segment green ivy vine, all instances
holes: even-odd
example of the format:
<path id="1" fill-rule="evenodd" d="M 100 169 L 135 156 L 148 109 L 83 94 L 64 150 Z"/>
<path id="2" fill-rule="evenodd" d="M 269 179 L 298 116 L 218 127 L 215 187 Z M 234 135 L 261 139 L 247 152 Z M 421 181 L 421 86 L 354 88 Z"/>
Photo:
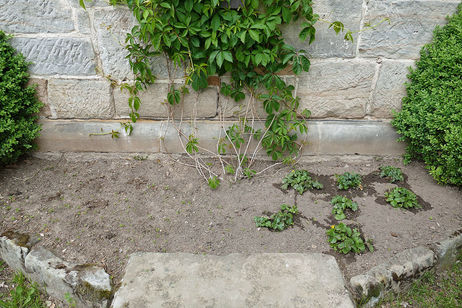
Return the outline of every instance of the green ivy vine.
<path id="1" fill-rule="evenodd" d="M 156 81 L 151 68 L 151 60 L 154 55 L 166 55 L 176 67 L 184 68 L 185 85 L 179 86 L 170 81 L 168 95 L 166 101 L 171 105 L 179 104 L 188 90 L 188 86 L 197 91 L 207 88 L 209 76 L 229 74 L 231 78 L 229 83 L 221 83 L 221 93 L 232 98 L 237 102 L 244 100 L 248 96 L 261 102 L 267 114 L 264 129 L 255 130 L 245 117 L 238 124 L 226 129 L 226 137 L 219 141 L 218 154 L 225 154 L 227 149 L 237 149 L 249 138 L 261 139 L 260 143 L 270 157 L 275 160 L 293 157 L 298 154 L 301 145 L 297 140 L 297 133 L 304 134 L 308 130 L 306 120 L 310 115 L 310 110 L 299 111 L 300 99 L 293 96 L 294 86 L 287 84 L 281 75 L 290 70 L 296 75 L 309 70 L 311 65 L 305 50 L 298 50 L 284 42 L 280 26 L 302 19 L 299 38 L 312 43 L 315 39 L 316 30 L 314 26 L 320 17 L 312 11 L 313 0 L 242 0 L 238 9 L 231 9 L 229 0 L 108 0 L 113 5 L 125 4 L 132 11 L 138 23 L 126 36 L 126 48 L 129 53 L 127 57 L 135 77 L 135 83 L 121 85 L 130 92 L 129 102 L 131 122 L 136 122 L 140 117 L 138 111 L 142 102 L 137 94 Z M 187 144 L 186 151 L 191 154 L 199 151 L 197 138 L 193 136 L 185 136 Z M 341 21 L 330 22 L 330 27 L 338 33 L 345 30 Z M 345 40 L 353 40 L 352 31 L 346 31 Z M 246 157 L 239 155 L 239 168 Z M 125 124 L 126 131 L 131 132 L 133 126 Z M 81 5 L 85 7 L 84 0 L 79 0 Z"/>

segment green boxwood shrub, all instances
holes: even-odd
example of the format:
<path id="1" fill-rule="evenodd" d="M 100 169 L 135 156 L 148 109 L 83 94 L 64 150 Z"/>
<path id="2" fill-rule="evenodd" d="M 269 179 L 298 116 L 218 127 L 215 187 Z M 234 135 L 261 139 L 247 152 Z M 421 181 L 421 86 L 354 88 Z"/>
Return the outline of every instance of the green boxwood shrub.
<path id="1" fill-rule="evenodd" d="M 29 77 L 28 70 L 28 64 L 20 53 L 16 52 L 14 48 L 9 44 L 10 37 L 0 30 L 0 166 L 15 162 L 21 155 L 34 148 L 34 140 L 39 134 L 40 128 L 37 122 L 37 115 L 42 105 L 35 96 L 35 88 L 27 85 Z"/>
<path id="2" fill-rule="evenodd" d="M 448 19 L 448 25 L 435 28 L 433 41 L 422 48 L 420 60 L 416 64 L 416 68 L 410 70 L 409 78 L 411 82 L 407 84 L 407 96 L 402 99 L 402 111 L 394 114 L 393 125 L 401 136 L 400 140 L 408 143 L 405 159 L 406 163 L 413 159 L 424 160 L 431 175 L 441 184 L 450 184 L 462 186 L 462 3 L 453 17 Z"/>

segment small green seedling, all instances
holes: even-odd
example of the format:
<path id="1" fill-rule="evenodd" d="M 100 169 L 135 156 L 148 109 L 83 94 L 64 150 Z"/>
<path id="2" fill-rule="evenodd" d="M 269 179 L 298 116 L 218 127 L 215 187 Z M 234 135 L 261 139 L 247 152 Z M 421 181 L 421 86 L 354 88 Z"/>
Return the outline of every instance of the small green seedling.
<path id="1" fill-rule="evenodd" d="M 347 190 L 351 188 L 359 188 L 362 190 L 361 180 L 362 180 L 360 175 L 355 173 L 353 173 L 345 172 L 344 174 L 340 175 L 334 175 L 336 176 L 337 186 L 340 190 Z"/>
<path id="2" fill-rule="evenodd" d="M 417 201 L 417 197 L 414 193 L 409 190 L 405 188 L 399 187 L 389 190 L 385 194 L 386 201 L 390 204 L 395 208 L 403 208 L 407 209 L 412 208 L 421 208 L 421 205 Z"/>
<path id="3" fill-rule="evenodd" d="M 208 179 L 208 183 L 209 187 L 213 190 L 217 189 L 220 185 L 220 179 L 215 176 L 212 177 Z"/>
<path id="4" fill-rule="evenodd" d="M 345 197 L 340 196 L 336 196 L 331 200 L 331 204 L 334 205 L 332 212 L 333 213 L 336 220 L 342 220 L 346 218 L 346 216 L 344 212 L 346 209 L 350 209 L 353 211 L 357 211 L 358 207 L 358 204 L 349 199 Z"/>
<path id="5" fill-rule="evenodd" d="M 387 178 L 393 183 L 401 181 L 404 181 L 404 177 L 401 169 L 396 167 L 390 166 L 381 166 L 380 169 L 380 177 L 385 177 Z"/>
<path id="6" fill-rule="evenodd" d="M 304 170 L 292 170 L 282 181 L 282 189 L 287 189 L 291 187 L 297 191 L 301 195 L 309 189 L 317 189 L 319 190 L 323 188 L 323 186 L 319 181 L 313 180 L 308 171 Z"/>
<path id="7" fill-rule="evenodd" d="M 252 169 L 248 168 L 244 168 L 243 171 L 244 174 L 246 178 L 250 179 L 254 177 L 256 173 L 256 171 Z"/>
<path id="8" fill-rule="evenodd" d="M 40 292 L 37 284 L 33 283 L 29 283 L 24 275 L 20 271 L 14 276 L 12 284 L 14 285 L 9 294 L 4 297 L 0 294 L 0 307 L 5 308 L 16 308 L 20 307 L 37 308 L 45 308 L 46 306 L 42 301 L 40 296 Z"/>
<path id="9" fill-rule="evenodd" d="M 336 225 L 332 225 L 330 229 L 326 231 L 328 237 L 328 241 L 331 247 L 336 251 L 344 254 L 348 254 L 350 252 L 356 253 L 360 253 L 365 251 L 365 245 L 364 241 L 361 237 L 360 232 L 356 228 L 352 229 L 342 223 Z M 369 250 L 373 251 L 372 244 L 371 241 L 368 245 Z"/>
<path id="10" fill-rule="evenodd" d="M 254 219 L 257 227 L 265 227 L 272 230 L 277 231 L 282 231 L 289 227 L 294 225 L 294 218 L 299 212 L 297 206 L 289 206 L 283 203 L 279 212 L 272 214 L 269 218 L 261 216 L 262 217 L 255 217 Z"/>

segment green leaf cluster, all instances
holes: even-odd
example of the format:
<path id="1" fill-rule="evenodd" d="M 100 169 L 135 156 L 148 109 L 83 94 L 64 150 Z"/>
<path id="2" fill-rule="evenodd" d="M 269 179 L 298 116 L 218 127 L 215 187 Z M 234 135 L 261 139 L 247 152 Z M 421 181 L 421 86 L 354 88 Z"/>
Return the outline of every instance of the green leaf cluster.
<path id="1" fill-rule="evenodd" d="M 289 227 L 294 225 L 294 216 L 299 213 L 297 206 L 289 206 L 285 204 L 281 204 L 281 209 L 278 213 L 272 214 L 269 218 L 263 216 L 254 218 L 257 227 L 265 227 L 272 230 L 277 231 L 282 231 Z"/>
<path id="2" fill-rule="evenodd" d="M 22 273 L 19 272 L 14 276 L 13 281 L 14 287 L 6 297 L 6 299 L 0 299 L 0 306 L 3 308 L 45 308 L 46 306 L 42 301 L 40 297 L 40 293 L 37 284 L 30 284 Z"/>
<path id="3" fill-rule="evenodd" d="M 9 42 L 10 37 L 0 30 L 0 166 L 14 162 L 22 155 L 35 148 L 34 139 L 39 136 L 40 127 L 37 123 L 38 116 L 37 115 L 42 105 L 35 96 L 36 91 L 35 88 L 27 85 L 29 79 L 28 64 L 20 53 L 16 52 Z"/>
<path id="4" fill-rule="evenodd" d="M 380 177 L 384 177 L 387 178 L 393 183 L 401 181 L 404 181 L 404 177 L 401 169 L 397 167 L 389 166 L 380 166 Z"/>
<path id="5" fill-rule="evenodd" d="M 208 87 L 208 76 L 230 74 L 231 82 L 221 84 L 221 94 L 232 97 L 237 103 L 245 98 L 247 92 L 262 102 L 267 115 L 265 123 L 266 129 L 261 144 L 269 156 L 276 161 L 299 153 L 298 133 L 303 134 L 308 130 L 306 120 L 311 114 L 307 109 L 299 113 L 300 98 L 293 96 L 294 86 L 286 84 L 281 74 L 291 69 L 297 75 L 310 69 L 310 62 L 305 51 L 296 49 L 285 42 L 280 29 L 283 25 L 300 20 L 301 29 L 298 38 L 313 43 L 316 33 L 315 24 L 320 17 L 312 11 L 313 0 L 243 0 L 239 9 L 231 9 L 220 0 L 151 0 L 147 1 L 133 0 L 110 0 L 111 5 L 126 4 L 139 22 L 126 36 L 127 57 L 136 80 L 134 84 L 122 86 L 129 91 L 130 118 L 135 123 L 140 117 L 138 112 L 140 104 L 138 93 L 154 82 L 155 78 L 152 72 L 152 57 L 163 53 L 178 67 L 184 67 L 186 84 L 198 91 Z M 178 104 L 185 88 L 181 90 L 171 89 L 168 95 L 168 101 L 171 105 Z M 343 24 L 336 22 L 331 25 L 336 32 L 343 31 Z M 243 142 L 238 138 L 229 141 L 238 144 Z M 80 4 L 84 7 L 84 0 L 80 0 Z"/>
<path id="6" fill-rule="evenodd" d="M 365 251 L 365 244 L 362 238 L 360 232 L 356 228 L 352 230 L 351 228 L 340 222 L 339 224 L 331 226 L 330 230 L 325 231 L 328 237 L 328 241 L 331 247 L 336 251 L 344 254 L 348 254 L 349 252 L 360 253 Z"/>
<path id="7" fill-rule="evenodd" d="M 336 175 L 336 177 L 337 187 L 341 190 L 347 190 L 351 188 L 358 188 L 362 189 L 361 182 L 362 179 L 360 175 L 356 173 L 345 172 L 344 174 L 340 175 Z"/>
<path id="8" fill-rule="evenodd" d="M 403 208 L 407 209 L 412 208 L 421 208 L 421 205 L 417 202 L 417 198 L 415 194 L 409 190 L 405 188 L 401 187 L 397 187 L 393 189 L 385 192 L 386 201 L 390 204 L 395 208 Z"/>
<path id="9" fill-rule="evenodd" d="M 406 85 L 407 96 L 403 98 L 401 111 L 394 114 L 393 125 L 401 136 L 400 140 L 407 142 L 405 162 L 415 159 L 424 161 L 430 173 L 438 183 L 462 186 L 462 4 L 460 4 L 456 12 L 444 27 L 437 26 L 434 32 L 433 41 L 423 47 L 420 53 L 420 60 L 417 61 L 415 69 L 410 69 L 409 81 Z"/>
<path id="10" fill-rule="evenodd" d="M 344 212 L 346 209 L 350 209 L 353 211 L 357 211 L 358 207 L 358 204 L 350 199 L 345 197 L 339 196 L 335 196 L 331 201 L 332 206 L 333 204 L 332 214 L 334 214 L 335 219 L 338 220 L 342 220 L 346 218 L 346 216 Z"/>
<path id="11" fill-rule="evenodd" d="M 287 176 L 283 178 L 282 183 L 282 188 L 284 189 L 293 188 L 301 195 L 309 189 L 322 189 L 323 185 L 319 181 L 313 180 L 308 171 L 304 170 L 292 170 Z"/>
<path id="12" fill-rule="evenodd" d="M 220 179 L 218 177 L 214 176 L 208 179 L 208 183 L 209 187 L 213 190 L 217 189 L 220 185 Z"/>

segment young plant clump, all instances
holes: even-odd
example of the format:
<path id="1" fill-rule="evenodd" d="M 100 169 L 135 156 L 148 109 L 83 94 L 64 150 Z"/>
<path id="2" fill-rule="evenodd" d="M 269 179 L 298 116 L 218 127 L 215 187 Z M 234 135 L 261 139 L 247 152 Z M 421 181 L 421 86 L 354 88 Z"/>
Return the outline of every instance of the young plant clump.
<path id="1" fill-rule="evenodd" d="M 416 67 L 410 70 L 409 78 L 410 82 L 406 84 L 407 96 L 403 98 L 401 112 L 395 113 L 392 124 L 401 136 L 400 140 L 407 143 L 405 163 L 413 159 L 424 161 L 429 172 L 438 183 L 462 186 L 462 71 L 461 67 L 462 57 L 462 4 L 460 4 L 456 12 L 444 27 L 437 26 L 434 32 L 433 41 L 423 47 L 420 53 L 420 58 L 416 63 Z"/>
<path id="2" fill-rule="evenodd" d="M 39 136 L 40 127 L 37 122 L 38 118 L 37 114 L 42 106 L 42 105 L 35 96 L 36 91 L 34 87 L 26 86 L 29 80 L 28 65 L 23 55 L 17 52 L 10 44 L 10 37 L 0 30 L 0 166 L 13 163 L 22 155 L 35 148 L 34 139 Z"/>
<path id="3" fill-rule="evenodd" d="M 317 189 L 319 190 L 323 188 L 323 185 L 317 181 L 312 179 L 308 171 L 304 170 L 292 170 L 282 181 L 282 188 L 287 190 L 290 186 L 297 191 L 301 195 L 306 191 L 310 189 Z"/>
<path id="4" fill-rule="evenodd" d="M 347 190 L 351 188 L 358 188 L 362 189 L 361 180 L 362 180 L 360 175 L 355 173 L 353 173 L 345 172 L 344 174 L 340 175 L 336 175 L 337 187 L 341 190 Z"/>
<path id="5" fill-rule="evenodd" d="M 349 252 L 360 253 L 365 251 L 365 245 L 364 241 L 361 237 L 360 232 L 355 228 L 353 230 L 341 222 L 340 224 L 331 226 L 331 227 L 326 233 L 328 237 L 328 241 L 331 247 L 336 251 L 344 254 L 348 254 Z M 372 251 L 372 245 L 368 248 Z"/>
<path id="6" fill-rule="evenodd" d="M 401 169 L 397 167 L 389 166 L 381 166 L 380 169 L 380 177 L 385 178 L 383 177 L 387 178 L 393 183 L 400 181 L 404 181 L 404 177 Z"/>
<path id="7" fill-rule="evenodd" d="M 286 229 L 290 226 L 294 226 L 294 218 L 299 212 L 297 206 L 289 206 L 283 203 L 279 212 L 272 214 L 269 218 L 264 216 L 256 217 L 254 219 L 257 227 L 265 227 L 272 230 L 277 231 L 282 231 Z"/>
<path id="8" fill-rule="evenodd" d="M 349 199 L 345 197 L 340 196 L 336 196 L 331 200 L 331 204 L 334 205 L 332 212 L 333 213 L 336 220 L 342 220 L 346 218 L 346 216 L 344 212 L 346 209 L 350 209 L 353 211 L 357 211 L 358 207 L 358 204 Z"/>
<path id="9" fill-rule="evenodd" d="M 46 306 L 42 301 L 40 296 L 40 292 L 37 284 L 33 283 L 29 283 L 22 272 L 18 272 L 14 277 L 12 282 L 15 287 L 5 297 L 1 297 L 0 293 L 0 307 L 5 308 L 19 308 L 23 307 L 34 308 L 45 308 Z"/>
<path id="10" fill-rule="evenodd" d="M 415 194 L 409 190 L 401 187 L 397 187 L 385 193 L 385 197 L 387 202 L 395 208 L 403 208 L 407 209 L 412 208 L 421 208 L 420 204 L 417 202 L 417 198 Z"/>

